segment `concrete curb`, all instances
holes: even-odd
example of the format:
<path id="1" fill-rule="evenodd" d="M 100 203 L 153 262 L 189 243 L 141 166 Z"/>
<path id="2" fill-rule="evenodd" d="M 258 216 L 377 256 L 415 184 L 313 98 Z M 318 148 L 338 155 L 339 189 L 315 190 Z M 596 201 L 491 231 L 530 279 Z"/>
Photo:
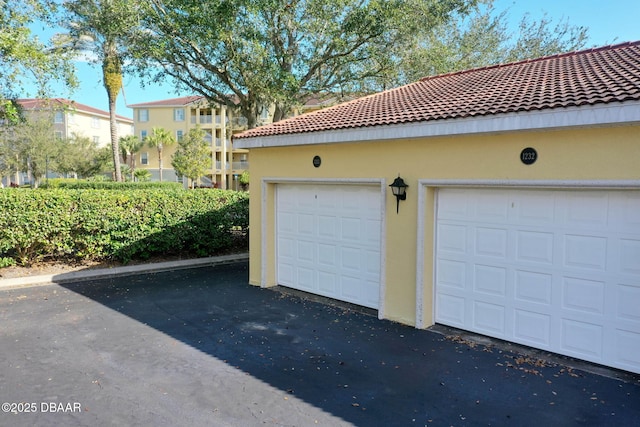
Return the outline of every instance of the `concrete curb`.
<path id="1" fill-rule="evenodd" d="M 145 264 L 99 269 L 73 271 L 68 273 L 43 275 L 6 279 L 0 279 L 0 290 L 11 289 L 16 288 L 56 284 L 93 279 L 100 279 L 157 272 L 169 271 L 209 266 L 220 264 L 231 263 L 248 260 L 250 255 L 247 253 L 201 258 Z"/>

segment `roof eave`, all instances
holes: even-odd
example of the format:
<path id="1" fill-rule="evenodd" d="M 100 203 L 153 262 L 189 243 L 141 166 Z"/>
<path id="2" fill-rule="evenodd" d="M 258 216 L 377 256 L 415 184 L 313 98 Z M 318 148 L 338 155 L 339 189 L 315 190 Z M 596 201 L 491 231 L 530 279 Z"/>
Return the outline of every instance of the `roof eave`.
<path id="1" fill-rule="evenodd" d="M 548 109 L 529 112 L 519 112 L 480 116 L 458 119 L 435 120 L 391 125 L 385 125 L 313 132 L 275 135 L 257 137 L 239 138 L 234 141 L 234 146 L 243 149 L 357 142 L 367 141 L 434 137 L 523 131 L 559 129 L 577 127 L 594 127 L 633 124 L 640 124 L 640 100 L 613 103 L 557 109 Z"/>

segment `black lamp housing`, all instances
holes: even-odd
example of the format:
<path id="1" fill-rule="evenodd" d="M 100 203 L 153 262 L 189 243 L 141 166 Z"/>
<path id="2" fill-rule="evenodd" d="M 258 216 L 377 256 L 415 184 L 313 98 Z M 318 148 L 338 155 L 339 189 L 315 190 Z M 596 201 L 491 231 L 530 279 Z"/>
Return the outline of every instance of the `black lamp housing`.
<path id="1" fill-rule="evenodd" d="M 406 200 L 406 189 L 408 186 L 399 175 L 393 182 L 390 186 L 393 194 L 397 200 L 397 214 L 399 211 L 399 200 Z"/>

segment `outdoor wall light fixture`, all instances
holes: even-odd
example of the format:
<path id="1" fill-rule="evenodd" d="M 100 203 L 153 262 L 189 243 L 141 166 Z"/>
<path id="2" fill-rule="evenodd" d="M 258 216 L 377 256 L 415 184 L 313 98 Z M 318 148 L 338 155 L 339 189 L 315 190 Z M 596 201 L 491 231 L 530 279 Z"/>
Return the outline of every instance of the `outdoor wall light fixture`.
<path id="1" fill-rule="evenodd" d="M 406 189 L 408 186 L 399 175 L 393 182 L 390 186 L 393 194 L 397 200 L 397 214 L 399 211 L 399 204 L 400 200 L 406 200 Z"/>

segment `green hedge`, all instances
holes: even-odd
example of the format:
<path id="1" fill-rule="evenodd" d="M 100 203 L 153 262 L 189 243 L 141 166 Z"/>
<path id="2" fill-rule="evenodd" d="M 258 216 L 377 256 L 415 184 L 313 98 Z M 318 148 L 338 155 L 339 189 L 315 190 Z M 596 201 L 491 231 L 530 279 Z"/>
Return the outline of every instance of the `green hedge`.
<path id="1" fill-rule="evenodd" d="M 236 242 L 236 237 L 245 235 L 248 229 L 248 193 L 212 189 L 192 190 L 149 189 L 144 191 L 134 190 L 84 190 L 50 189 L 45 190 L 5 189 L 0 191 L 0 257 L 11 258 L 24 265 L 40 259 L 79 260 L 98 260 L 115 259 L 125 262 L 136 259 L 146 259 L 155 255 L 178 254 L 194 256 L 207 256 L 228 251 Z"/>
<path id="2" fill-rule="evenodd" d="M 183 188 L 183 184 L 178 182 L 124 182 L 83 180 L 59 178 L 53 178 L 45 181 L 41 184 L 41 188 L 46 189 L 106 189 L 116 190 L 139 189 L 169 189 L 178 190 Z"/>

